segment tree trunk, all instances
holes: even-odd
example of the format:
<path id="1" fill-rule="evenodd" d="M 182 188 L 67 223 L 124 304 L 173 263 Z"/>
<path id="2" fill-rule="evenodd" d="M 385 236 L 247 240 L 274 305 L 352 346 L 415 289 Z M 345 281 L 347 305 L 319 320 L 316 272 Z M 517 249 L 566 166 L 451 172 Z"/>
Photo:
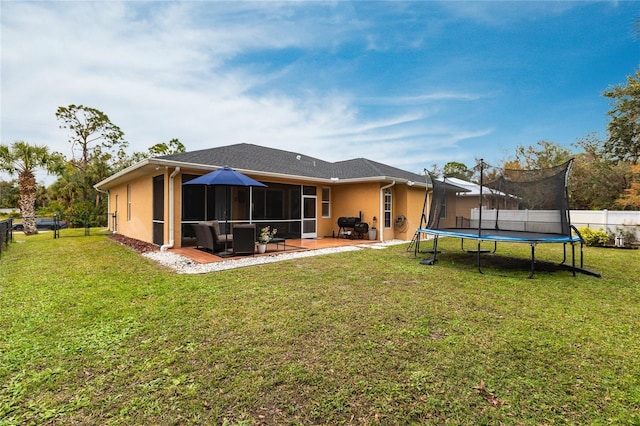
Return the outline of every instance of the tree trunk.
<path id="1" fill-rule="evenodd" d="M 25 235 L 30 235 L 37 234 L 37 229 L 35 221 L 35 206 L 37 190 L 36 180 L 32 171 L 25 171 L 18 176 L 18 185 L 20 189 L 19 204 L 23 220 L 24 232 Z"/>

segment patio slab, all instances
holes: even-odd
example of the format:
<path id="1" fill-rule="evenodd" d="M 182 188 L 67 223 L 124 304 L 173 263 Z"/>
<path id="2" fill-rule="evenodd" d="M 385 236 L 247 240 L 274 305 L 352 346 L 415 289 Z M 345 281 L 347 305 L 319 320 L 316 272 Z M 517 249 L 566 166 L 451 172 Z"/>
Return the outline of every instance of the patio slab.
<path id="1" fill-rule="evenodd" d="M 330 238 L 304 239 L 286 239 L 286 250 L 282 250 L 282 244 L 280 244 L 280 249 L 277 249 L 276 244 L 269 244 L 266 253 L 262 254 L 232 256 L 224 258 L 198 249 L 194 247 L 186 247 L 170 249 L 169 252 L 183 256 L 193 261 L 201 264 L 205 264 L 226 261 L 230 261 L 242 259 L 249 257 L 270 256 L 276 254 L 302 252 L 300 251 L 315 250 L 352 246 L 367 246 L 381 243 L 375 240 L 368 240 L 336 238 Z"/>

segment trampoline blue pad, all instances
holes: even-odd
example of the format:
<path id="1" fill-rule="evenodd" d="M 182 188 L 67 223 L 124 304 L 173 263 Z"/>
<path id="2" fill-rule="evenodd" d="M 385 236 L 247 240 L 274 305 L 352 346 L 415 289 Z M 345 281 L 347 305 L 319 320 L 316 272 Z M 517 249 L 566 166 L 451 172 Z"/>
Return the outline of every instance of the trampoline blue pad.
<path id="1" fill-rule="evenodd" d="M 481 230 L 469 228 L 443 228 L 437 229 L 419 228 L 418 232 L 427 234 L 485 241 L 494 241 L 524 243 L 575 243 L 580 242 L 580 238 L 576 235 L 568 235 L 541 233 L 522 231 L 499 230 L 493 229 L 481 229 Z"/>

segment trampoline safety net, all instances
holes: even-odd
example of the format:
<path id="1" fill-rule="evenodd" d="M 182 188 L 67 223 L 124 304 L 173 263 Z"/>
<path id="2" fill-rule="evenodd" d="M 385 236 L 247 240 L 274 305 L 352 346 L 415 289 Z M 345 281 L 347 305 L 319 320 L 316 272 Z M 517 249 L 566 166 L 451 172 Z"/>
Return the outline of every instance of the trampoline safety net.
<path id="1" fill-rule="evenodd" d="M 427 224 L 428 229 L 436 229 L 455 228 L 460 229 L 514 231 L 555 234 L 560 235 L 571 235 L 567 186 L 568 176 L 573 159 L 563 164 L 550 168 L 531 170 L 497 169 L 480 162 L 478 183 L 480 188 L 478 207 L 470 210 L 468 217 L 456 216 L 455 208 L 447 208 L 447 202 L 457 190 L 445 178 L 439 179 L 430 174 L 430 178 L 433 189 Z"/>

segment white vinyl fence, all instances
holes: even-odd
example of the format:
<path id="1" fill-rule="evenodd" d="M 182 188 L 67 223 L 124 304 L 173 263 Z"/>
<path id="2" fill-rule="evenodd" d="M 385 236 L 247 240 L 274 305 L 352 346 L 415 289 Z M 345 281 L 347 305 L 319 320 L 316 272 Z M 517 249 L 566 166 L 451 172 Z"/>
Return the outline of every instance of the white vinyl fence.
<path id="1" fill-rule="evenodd" d="M 625 211 L 597 210 L 590 211 L 588 210 L 571 210 L 570 215 L 571 223 L 577 228 L 587 227 L 594 230 L 601 229 L 613 235 L 617 235 L 621 233 L 635 236 L 635 241 L 640 241 L 640 211 Z"/>
<path id="2" fill-rule="evenodd" d="M 561 232 L 559 211 L 549 210 L 505 210 L 483 209 L 482 226 L 489 228 L 493 228 L 497 216 L 499 220 L 499 225 L 501 229 L 536 232 L 553 233 Z M 640 241 L 640 211 L 620 211 L 600 210 L 596 211 L 578 210 L 570 210 L 570 223 L 579 229 L 585 227 L 595 230 L 602 229 L 614 237 L 622 233 L 627 238 L 632 238 L 636 241 Z M 472 228 L 478 227 L 479 210 L 475 207 L 471 212 L 471 218 L 470 223 Z"/>

